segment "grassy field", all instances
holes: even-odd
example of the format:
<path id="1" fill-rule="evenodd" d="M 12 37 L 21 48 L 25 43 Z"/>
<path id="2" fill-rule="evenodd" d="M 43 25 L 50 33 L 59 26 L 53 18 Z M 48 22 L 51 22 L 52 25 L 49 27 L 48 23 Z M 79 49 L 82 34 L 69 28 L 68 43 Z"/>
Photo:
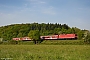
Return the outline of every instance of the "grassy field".
<path id="1" fill-rule="evenodd" d="M 0 45 L 0 60 L 6 60 L 4 59 L 9 60 L 90 60 L 90 45 Z"/>

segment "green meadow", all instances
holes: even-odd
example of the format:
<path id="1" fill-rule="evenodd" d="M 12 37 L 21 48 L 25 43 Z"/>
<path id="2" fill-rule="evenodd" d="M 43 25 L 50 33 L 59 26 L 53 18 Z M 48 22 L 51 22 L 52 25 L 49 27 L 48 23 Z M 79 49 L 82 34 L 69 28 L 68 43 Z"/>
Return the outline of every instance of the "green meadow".
<path id="1" fill-rule="evenodd" d="M 90 60 L 90 45 L 0 45 L 0 60 Z"/>

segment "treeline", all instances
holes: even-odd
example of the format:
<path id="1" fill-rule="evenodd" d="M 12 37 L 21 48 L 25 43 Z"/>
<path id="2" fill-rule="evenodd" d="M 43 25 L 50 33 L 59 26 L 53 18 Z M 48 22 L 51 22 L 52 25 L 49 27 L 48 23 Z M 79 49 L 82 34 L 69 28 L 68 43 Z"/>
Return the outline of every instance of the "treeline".
<path id="1" fill-rule="evenodd" d="M 72 27 L 72 28 L 65 24 L 61 24 L 57 23 L 53 24 L 54 23 L 46 23 L 48 24 L 43 23 L 39 24 L 40 23 L 28 23 L 24 24 L 13 24 L 5 26 L 0 27 L 0 38 L 3 38 L 5 40 L 12 40 L 12 38 L 17 37 L 23 37 L 28 36 L 28 33 L 32 30 L 39 30 L 41 36 L 42 35 L 48 35 L 57 34 L 61 34 L 74 33 L 78 35 L 78 39 L 83 39 L 84 35 L 84 34 L 86 30 L 82 30 L 78 28 L 74 27 Z"/>

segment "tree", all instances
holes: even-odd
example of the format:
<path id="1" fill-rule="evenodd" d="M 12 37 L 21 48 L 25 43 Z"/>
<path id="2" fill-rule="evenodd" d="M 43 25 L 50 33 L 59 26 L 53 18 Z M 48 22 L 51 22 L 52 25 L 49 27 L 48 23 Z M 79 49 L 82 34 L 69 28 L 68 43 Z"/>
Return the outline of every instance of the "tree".
<path id="1" fill-rule="evenodd" d="M 78 39 L 82 39 L 84 37 L 84 33 L 81 29 L 79 32 L 78 30 L 77 36 L 78 34 Z"/>
<path id="2" fill-rule="evenodd" d="M 40 39 L 40 35 L 39 30 L 30 30 L 30 32 L 28 34 L 29 37 L 33 40 L 35 44 L 37 44 L 39 39 Z"/>
<path id="3" fill-rule="evenodd" d="M 21 32 L 16 36 L 19 37 L 23 37 L 22 33 Z"/>
<path id="4" fill-rule="evenodd" d="M 89 43 L 90 45 L 90 31 L 86 31 L 84 35 L 85 37 L 84 38 L 84 42 Z"/>

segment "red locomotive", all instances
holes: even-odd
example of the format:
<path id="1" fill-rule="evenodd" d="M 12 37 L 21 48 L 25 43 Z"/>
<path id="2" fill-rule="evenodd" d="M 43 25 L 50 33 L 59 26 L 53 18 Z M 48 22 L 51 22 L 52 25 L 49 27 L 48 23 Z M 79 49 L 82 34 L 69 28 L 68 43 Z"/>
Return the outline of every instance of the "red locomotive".
<path id="1" fill-rule="evenodd" d="M 58 39 L 77 39 L 77 34 L 62 34 L 58 35 L 52 35 L 46 36 L 42 36 L 39 38 L 46 40 L 50 40 L 53 39 L 51 40 L 55 39 L 53 40 Z"/>

